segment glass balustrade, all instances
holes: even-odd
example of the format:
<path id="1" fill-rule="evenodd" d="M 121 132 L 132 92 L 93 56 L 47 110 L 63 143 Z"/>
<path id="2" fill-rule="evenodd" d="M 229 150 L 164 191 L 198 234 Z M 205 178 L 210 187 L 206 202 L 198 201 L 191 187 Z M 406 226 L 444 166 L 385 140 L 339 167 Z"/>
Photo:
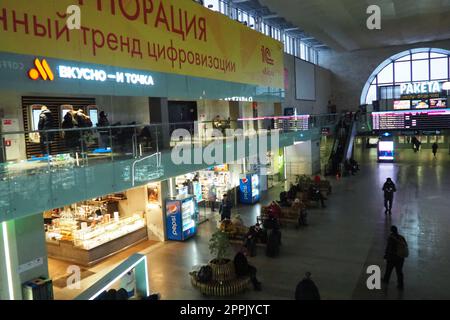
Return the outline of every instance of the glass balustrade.
<path id="1" fill-rule="evenodd" d="M 181 165 L 174 163 L 172 155 L 174 148 L 190 150 L 192 159 L 212 143 L 222 142 L 224 155 L 234 146 L 233 160 L 238 160 L 237 140 L 244 141 L 246 152 L 240 155 L 249 156 L 251 141 L 268 141 L 269 148 L 271 136 L 277 134 L 279 147 L 292 145 L 295 141 L 314 139 L 320 135 L 321 127 L 335 125 L 336 115 L 309 116 L 305 123 L 304 116 L 288 117 L 262 117 L 236 120 L 224 119 L 215 119 L 211 121 L 178 123 L 67 129 L 58 129 L 42 131 L 1 132 L 0 193 L 0 221 L 39 212 L 78 201 L 124 190 L 153 181 L 161 180 L 209 167 L 204 161 Z"/>

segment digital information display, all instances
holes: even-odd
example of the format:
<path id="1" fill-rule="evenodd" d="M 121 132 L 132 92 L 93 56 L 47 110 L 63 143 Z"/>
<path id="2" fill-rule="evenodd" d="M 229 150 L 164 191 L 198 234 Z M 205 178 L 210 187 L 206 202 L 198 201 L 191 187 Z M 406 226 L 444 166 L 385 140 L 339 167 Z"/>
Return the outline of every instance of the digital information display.
<path id="1" fill-rule="evenodd" d="M 378 146 L 378 160 L 381 161 L 393 161 L 394 159 L 394 142 L 392 141 L 379 141 Z"/>
<path id="2" fill-rule="evenodd" d="M 442 109 L 438 110 L 413 110 L 397 111 L 375 112 L 372 113 L 372 118 L 373 130 L 402 130 L 406 129 L 421 130 L 433 130 L 446 129 L 450 128 L 450 109 Z"/>

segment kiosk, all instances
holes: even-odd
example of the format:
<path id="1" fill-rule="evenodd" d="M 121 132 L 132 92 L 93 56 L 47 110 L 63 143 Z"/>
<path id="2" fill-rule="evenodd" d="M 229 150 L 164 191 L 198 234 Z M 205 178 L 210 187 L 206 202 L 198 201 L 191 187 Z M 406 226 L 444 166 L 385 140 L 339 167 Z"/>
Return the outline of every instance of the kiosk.
<path id="1" fill-rule="evenodd" d="M 385 134 L 381 135 L 378 142 L 377 155 L 378 162 L 393 162 L 394 160 L 394 143 L 392 134 L 388 133 L 383 133 Z"/>

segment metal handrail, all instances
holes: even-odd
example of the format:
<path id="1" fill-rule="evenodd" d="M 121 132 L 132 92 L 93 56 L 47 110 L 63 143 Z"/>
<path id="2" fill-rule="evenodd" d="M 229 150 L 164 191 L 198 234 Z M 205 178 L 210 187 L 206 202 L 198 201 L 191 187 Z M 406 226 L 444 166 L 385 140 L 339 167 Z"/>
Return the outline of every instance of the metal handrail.
<path id="1" fill-rule="evenodd" d="M 44 130 L 24 130 L 20 131 L 0 132 L 0 135 L 27 134 L 34 133 L 54 133 L 58 132 L 89 131 L 94 131 L 114 129 L 123 129 L 127 128 L 129 129 L 133 128 L 154 127 L 156 128 L 166 126 L 187 125 L 191 125 L 197 123 L 201 124 L 204 123 L 213 123 L 214 119 L 210 121 L 196 121 L 182 122 L 164 123 L 160 123 L 152 124 L 148 123 L 131 125 L 123 125 L 97 126 L 77 128 L 59 128 Z M 336 116 L 336 114 L 323 114 L 319 115 L 310 115 L 310 118 L 317 118 L 326 119 L 331 116 Z M 232 119 L 231 122 L 240 122 L 236 119 Z M 272 116 L 272 118 L 277 118 L 277 116 Z M 239 121 L 248 121 L 244 119 Z M 302 116 L 301 114 L 296 116 Z M 229 121 L 226 118 L 225 121 Z"/>
<path id="2" fill-rule="evenodd" d="M 135 184 L 135 165 L 143 161 L 151 158 L 155 156 L 157 156 L 157 166 L 158 168 L 161 167 L 161 152 L 158 152 L 140 159 L 133 162 L 132 167 L 132 185 L 134 188 Z"/>

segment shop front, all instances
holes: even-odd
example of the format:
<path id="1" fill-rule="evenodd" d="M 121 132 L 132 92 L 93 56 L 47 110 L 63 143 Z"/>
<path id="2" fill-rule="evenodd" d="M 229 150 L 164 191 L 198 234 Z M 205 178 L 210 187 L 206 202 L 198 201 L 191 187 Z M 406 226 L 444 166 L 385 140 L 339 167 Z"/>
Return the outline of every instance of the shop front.
<path id="1" fill-rule="evenodd" d="M 4 216 L 9 228 L 13 228 L 16 217 L 24 218 L 26 227 L 33 225 L 36 237 L 47 248 L 48 256 L 55 260 L 91 267 L 145 241 L 164 241 L 166 237 L 165 210 L 169 193 L 166 181 L 113 194 L 104 194 L 116 191 L 115 182 L 101 188 L 94 183 L 81 185 L 72 168 L 84 165 L 77 160 L 83 152 L 89 151 L 91 157 L 105 158 L 104 149 L 111 161 L 126 156 L 132 159 L 139 156 L 139 151 L 127 149 L 131 144 L 129 138 L 141 134 L 121 129 L 116 135 L 108 133 L 108 140 L 97 127 L 102 110 L 108 115 L 109 124 L 121 126 L 159 124 L 162 131 L 156 138 L 170 143 L 171 126 L 181 121 L 190 123 L 203 118 L 208 120 L 217 114 L 239 118 L 242 108 L 249 109 L 246 102 L 229 101 L 229 97 L 246 97 L 269 104 L 283 100 L 283 44 L 228 19 L 190 1 L 175 0 L 170 3 L 155 0 L 153 12 L 137 11 L 134 21 L 122 5 L 113 7 L 118 1 L 110 1 L 102 7 L 93 2 L 84 1 L 81 5 L 84 31 L 68 29 L 60 14 L 73 4 L 68 0 L 40 1 L 39 6 L 30 6 L 23 1 L 5 0 L 0 5 L 4 23 L 0 27 L 0 109 L 2 139 L 0 157 L 10 165 L 46 168 L 60 160 L 68 165 L 67 170 L 53 174 L 47 182 L 49 187 L 70 190 L 89 188 L 90 199 L 83 200 L 79 194 L 68 192 L 63 196 L 43 195 L 33 212 L 28 207 Z M 206 170 L 193 193 L 200 204 L 205 203 L 208 184 L 216 186 L 217 200 L 238 185 L 238 178 L 229 184 L 225 173 Z M 77 140 L 77 146 L 72 149 L 66 134 L 61 132 L 66 114 L 79 111 L 89 118 L 91 134 Z M 13 268 L 37 259 L 47 260 L 44 248 L 28 252 L 19 245 L 31 240 L 11 233 L 11 241 L 21 251 Z M 16 297 L 21 297 L 21 285 L 30 279 L 49 276 L 46 263 L 40 267 L 19 275 L 13 282 Z M 160 15 L 172 11 L 187 19 L 183 38 L 174 30 L 165 27 Z M 48 108 L 52 125 L 43 130 L 54 129 L 55 133 L 45 140 L 37 131 L 44 105 Z M 27 222 L 40 217 L 45 209 L 45 238 L 42 223 L 34 224 Z M 1 199 L 7 208 L 14 195 L 9 194 Z M 89 162 L 93 180 L 102 178 Z M 210 109 L 224 107 L 229 109 L 218 113 Z M 130 172 L 117 172 L 118 180 Z M 33 171 L 36 180 L 42 171 Z M 23 170 L 18 167 L 14 174 L 21 174 Z M 116 156 L 117 146 L 124 149 Z"/>
<path id="2" fill-rule="evenodd" d="M 44 213 L 44 218 L 47 248 L 48 257 L 74 263 L 84 266 L 92 266 L 121 251 L 148 239 L 147 222 L 147 201 L 146 197 L 147 187 L 141 187 L 120 193 L 112 194 L 88 200 L 48 211 Z"/>
<path id="3" fill-rule="evenodd" d="M 239 163 L 224 164 L 210 167 L 206 169 L 176 177 L 174 180 L 175 184 L 175 192 L 174 196 L 193 196 L 196 202 L 198 215 L 197 218 L 197 223 L 200 224 L 210 219 L 212 212 L 218 211 L 219 206 L 225 194 L 229 195 L 233 201 L 236 199 L 236 191 L 239 184 L 239 175 L 242 165 Z"/>

